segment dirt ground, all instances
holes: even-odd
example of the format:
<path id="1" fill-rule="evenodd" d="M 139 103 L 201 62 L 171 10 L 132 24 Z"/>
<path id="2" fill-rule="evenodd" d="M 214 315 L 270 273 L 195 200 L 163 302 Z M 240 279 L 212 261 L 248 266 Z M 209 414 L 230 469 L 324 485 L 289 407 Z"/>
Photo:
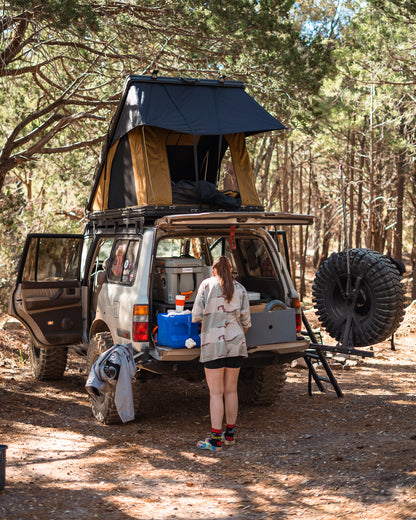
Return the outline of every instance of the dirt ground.
<path id="1" fill-rule="evenodd" d="M 371 519 L 408 520 L 416 518 L 415 340 L 416 336 L 416 307 L 411 306 L 396 336 L 396 352 L 388 342 L 374 346 L 374 358 L 350 358 L 344 366 L 336 363 L 334 373 L 345 395 L 339 399 L 330 387 L 322 394 L 313 384 L 313 397 L 308 396 L 308 371 L 291 367 L 287 384 L 279 402 L 269 407 L 241 407 L 238 428 L 238 443 L 215 454 L 198 451 L 194 445 L 209 432 L 208 395 L 205 385 L 169 379 L 147 382 L 143 388 L 143 401 L 140 416 L 133 422 L 118 426 L 104 426 L 92 418 L 84 385 L 86 374 L 84 360 L 72 352 L 64 379 L 57 382 L 37 382 L 31 376 L 27 360 L 28 335 L 22 330 L 3 330 L 7 315 L 0 315 L 0 444 L 6 444 L 6 486 L 0 493 L 0 518 L 6 520 L 155 519 L 297 519 L 315 520 L 340 519 L 356 520 Z M 315 324 L 313 313 L 308 312 L 311 322 Z"/>

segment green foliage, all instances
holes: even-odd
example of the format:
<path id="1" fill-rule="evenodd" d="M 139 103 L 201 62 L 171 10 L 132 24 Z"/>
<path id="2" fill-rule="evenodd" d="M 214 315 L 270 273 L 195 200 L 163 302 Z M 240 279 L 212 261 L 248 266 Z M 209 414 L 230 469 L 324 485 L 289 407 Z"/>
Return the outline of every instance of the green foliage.
<path id="1" fill-rule="evenodd" d="M 75 28 L 79 34 L 83 34 L 90 29 L 95 31 L 98 27 L 99 20 L 93 7 L 90 2 L 74 0 L 42 0 L 42 2 L 35 0 L 13 0 L 8 3 L 13 10 L 18 11 L 32 12 L 40 22 L 44 21 L 50 23 L 58 30 L 66 29 L 70 27 Z"/>
<path id="2" fill-rule="evenodd" d="M 416 5 L 414 0 L 368 0 L 368 3 L 373 6 L 381 12 L 391 18 L 395 18 L 399 15 L 408 18 L 416 14 Z"/>
<path id="3" fill-rule="evenodd" d="M 92 161 L 97 157 L 79 152 L 67 154 L 57 159 L 43 158 L 37 163 L 30 163 L 23 170 L 11 175 L 4 190 L 0 195 L 0 299 L 3 303 L 3 310 L 5 310 L 15 277 L 19 259 L 22 252 L 25 238 L 28 233 L 33 232 L 68 233 L 82 233 L 84 224 L 83 219 L 83 211 L 91 182 Z"/>
<path id="4" fill-rule="evenodd" d="M 15 0 L 3 4 L 2 16 L 16 16 L 0 42 L 0 54 L 19 40 L 17 15 L 24 11 L 28 14 L 23 43 L 0 70 L 1 85 L 0 94 L 0 187 L 2 184 L 0 250 L 3 261 L 0 270 L 1 283 L 10 278 L 21 250 L 23 238 L 29 231 L 81 231 L 83 226 L 82 217 L 100 147 L 97 141 L 105 135 L 125 77 L 127 73 L 147 74 L 156 68 L 164 75 L 214 78 L 220 74 L 246 82 L 248 92 L 289 127 L 291 132 L 274 139 L 269 136 L 254 138 L 249 145 L 254 159 L 260 152 L 261 160 L 256 162 L 257 181 L 271 209 L 297 209 L 301 204 L 297 190 L 299 175 L 304 175 L 304 184 L 314 190 L 310 210 L 323 220 L 338 219 L 340 211 L 339 188 L 338 166 L 340 162 L 348 166 L 351 159 L 351 135 L 364 142 L 362 171 L 358 169 L 364 191 L 363 210 L 369 210 L 369 173 L 371 160 L 375 169 L 380 225 L 393 229 L 397 153 L 405 152 L 407 176 L 411 170 L 415 153 L 414 118 L 414 50 L 410 43 L 414 41 L 414 2 L 403 0 L 336 1 L 332 0 L 229 0 L 149 0 L 124 2 L 65 0 Z M 370 113 L 374 140 L 373 156 L 370 161 Z M 328 226 L 324 232 L 336 235 L 340 226 Z M 355 169 L 360 160 L 356 145 Z M 357 198 L 358 185 L 352 185 Z"/>

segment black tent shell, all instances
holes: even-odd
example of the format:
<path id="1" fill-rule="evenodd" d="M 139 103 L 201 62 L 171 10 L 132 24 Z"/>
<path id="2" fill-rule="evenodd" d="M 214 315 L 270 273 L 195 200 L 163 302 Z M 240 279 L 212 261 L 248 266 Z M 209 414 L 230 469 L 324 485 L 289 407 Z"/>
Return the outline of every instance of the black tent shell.
<path id="1" fill-rule="evenodd" d="M 154 79 L 150 77 L 130 76 L 125 89 L 125 98 L 111 142 L 113 143 L 135 127 L 144 126 L 152 126 L 194 135 L 223 135 L 243 132 L 247 135 L 268 131 L 285 129 L 285 126 L 272 116 L 244 91 L 244 84 L 240 82 L 207 80 L 189 80 L 170 78 L 160 78 Z"/>

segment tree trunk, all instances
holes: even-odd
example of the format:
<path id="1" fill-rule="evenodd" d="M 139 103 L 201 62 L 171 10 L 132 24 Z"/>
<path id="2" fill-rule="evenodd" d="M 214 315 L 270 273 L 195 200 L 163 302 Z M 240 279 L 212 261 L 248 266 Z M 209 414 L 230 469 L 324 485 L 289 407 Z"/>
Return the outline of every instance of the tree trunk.
<path id="1" fill-rule="evenodd" d="M 311 149 L 309 146 L 309 170 L 308 195 L 307 214 L 311 214 L 312 190 L 312 162 Z M 305 282 L 306 268 L 306 262 L 308 245 L 309 237 L 309 226 L 306 226 L 305 233 L 304 247 L 303 256 L 304 266 L 303 285 L 304 283 L 303 290 L 303 298 L 306 294 L 306 286 Z"/>
<path id="2" fill-rule="evenodd" d="M 358 172 L 358 178 L 359 176 L 358 185 L 357 208 L 357 218 L 356 229 L 355 246 L 359 249 L 362 245 L 362 234 L 363 212 L 363 188 L 364 176 L 365 154 L 365 144 L 366 138 L 365 131 L 366 121 L 364 124 L 360 141 L 360 150 Z"/>
<path id="3" fill-rule="evenodd" d="M 354 173 L 355 163 L 355 129 L 353 129 L 351 133 L 351 146 L 350 151 L 349 170 L 348 168 L 350 184 L 349 189 L 349 206 L 350 214 L 349 227 L 348 242 L 349 247 L 352 248 L 353 240 L 353 228 L 355 211 L 354 204 L 355 184 L 354 186 L 355 171 Z"/>
<path id="4" fill-rule="evenodd" d="M 301 300 L 303 299 L 306 293 L 305 277 L 306 263 L 306 256 L 304 253 L 304 243 L 303 228 L 301 225 L 299 228 L 299 250 L 300 256 L 299 260 L 300 268 L 300 287 L 299 291 Z M 298 194 L 299 208 L 299 213 L 302 214 L 303 212 L 303 172 L 302 163 L 300 163 L 299 170 Z"/>
<path id="5" fill-rule="evenodd" d="M 374 229 L 374 201 L 375 197 L 374 194 L 375 190 L 374 181 L 374 126 L 373 122 L 374 100 L 374 85 L 371 85 L 371 89 L 369 117 L 369 130 L 370 134 L 369 151 L 369 195 L 368 214 L 366 238 L 366 247 L 371 249 L 373 247 Z"/>
<path id="6" fill-rule="evenodd" d="M 329 248 L 331 236 L 332 236 L 330 231 L 326 230 L 324 233 L 322 243 L 321 252 L 318 263 L 318 267 L 322 265 L 324 261 L 328 258 L 329 252 Z"/>
<path id="7" fill-rule="evenodd" d="M 295 173 L 293 153 L 293 142 L 291 142 L 291 150 L 289 160 L 284 162 L 288 165 L 288 170 L 290 169 L 289 197 L 288 200 L 289 207 L 286 211 L 293 212 L 294 198 L 294 177 Z M 296 264 L 294 240 L 294 229 L 292 225 L 288 229 L 288 242 L 289 256 L 292 274 L 292 278 L 296 290 Z"/>
<path id="8" fill-rule="evenodd" d="M 273 202 L 270 198 L 271 193 L 268 189 L 269 187 L 270 169 L 273 152 L 276 144 L 276 136 L 269 136 L 266 146 L 266 140 L 262 141 L 262 146 L 261 163 L 258 168 L 258 172 L 257 176 L 259 188 L 258 189 L 260 200 L 269 202 L 264 206 L 271 207 Z"/>
<path id="9" fill-rule="evenodd" d="M 411 295 L 412 301 L 416 299 L 416 163 L 413 168 L 412 183 L 412 188 L 413 220 L 413 225 L 412 248 L 411 256 L 412 266 L 412 278 Z"/>
<path id="10" fill-rule="evenodd" d="M 393 256 L 398 260 L 402 260 L 402 248 L 403 226 L 403 204 L 404 198 L 405 176 L 405 150 L 402 148 L 396 152 L 396 170 L 397 174 L 396 189 L 396 226 L 394 236 Z M 401 116 L 401 121 L 399 127 L 399 133 L 401 140 L 404 138 L 403 104 L 401 102 L 399 109 Z"/>
<path id="11" fill-rule="evenodd" d="M 289 212 L 289 194 L 288 189 L 289 185 L 288 172 L 288 161 L 289 163 L 288 154 L 288 141 L 287 136 L 285 136 L 284 147 L 283 171 L 282 178 L 282 208 L 283 212 Z"/>
<path id="12" fill-rule="evenodd" d="M 373 209 L 372 244 L 372 248 L 382 253 L 384 249 L 386 237 L 386 230 L 388 223 L 388 215 L 386 211 L 386 200 L 385 193 L 383 190 L 382 166 L 380 163 L 379 159 L 373 161 L 374 177 L 373 182 L 374 186 L 373 191 Z M 382 156 L 382 145 L 381 141 L 379 141 L 373 148 L 374 157 L 379 158 Z"/>

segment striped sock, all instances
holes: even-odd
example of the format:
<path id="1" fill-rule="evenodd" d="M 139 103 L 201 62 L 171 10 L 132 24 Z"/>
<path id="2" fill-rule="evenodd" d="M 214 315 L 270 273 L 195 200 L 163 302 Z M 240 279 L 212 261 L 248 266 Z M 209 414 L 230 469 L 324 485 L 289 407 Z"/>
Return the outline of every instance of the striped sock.
<path id="1" fill-rule="evenodd" d="M 211 435 L 209 441 L 213 446 L 217 447 L 221 447 L 222 445 L 222 431 L 220 428 L 219 430 L 212 428 Z"/>
<path id="2" fill-rule="evenodd" d="M 235 426 L 236 426 L 235 424 L 233 425 L 226 424 L 226 428 L 225 433 L 224 435 L 226 440 L 230 442 L 234 440 Z"/>

